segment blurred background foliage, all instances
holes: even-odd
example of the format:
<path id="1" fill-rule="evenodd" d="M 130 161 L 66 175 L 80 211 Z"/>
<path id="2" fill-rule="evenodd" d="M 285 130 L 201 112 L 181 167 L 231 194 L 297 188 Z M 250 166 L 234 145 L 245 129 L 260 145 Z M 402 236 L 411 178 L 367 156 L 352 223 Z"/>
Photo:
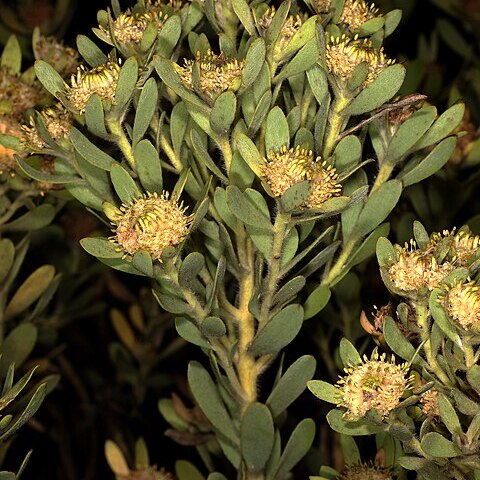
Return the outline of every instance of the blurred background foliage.
<path id="1" fill-rule="evenodd" d="M 104 440 L 110 437 L 125 455 L 127 464 L 133 465 L 135 446 L 148 444 L 151 462 L 172 470 L 176 458 L 196 458 L 193 449 L 185 449 L 171 440 L 172 432 L 158 410 L 158 400 L 173 395 L 173 401 L 187 412 L 193 405 L 186 382 L 187 363 L 199 353 L 176 335 L 171 315 L 163 312 L 150 294 L 145 281 L 107 268 L 85 253 L 77 241 L 100 228 L 99 221 L 72 202 L 66 204 L 61 195 L 49 192 L 46 199 L 40 194 L 38 203 L 53 205 L 56 222 L 28 233 L 29 250 L 9 290 L 9 299 L 31 274 L 48 265 L 52 274 L 40 295 L 49 294 L 35 318 L 35 339 L 15 375 L 16 379 L 38 364 L 29 390 L 41 384 L 50 392 L 46 402 L 0 456 L 3 467 L 16 472 L 30 448 L 34 450 L 22 479 L 92 480 L 111 476 L 104 453 Z M 479 163 L 480 85 L 480 2 L 476 0 L 380 0 L 376 2 L 381 10 L 403 9 L 403 18 L 399 28 L 386 42 L 387 53 L 406 65 L 408 72 L 402 95 L 419 92 L 428 95 L 427 101 L 443 109 L 463 97 L 467 108 L 461 131 L 465 132 L 451 161 L 441 172 L 424 182 L 408 188 L 391 217 L 390 240 L 401 244 L 411 238 L 412 220 L 420 220 L 430 232 L 468 223 L 474 233 L 480 233 Z M 314 322 L 310 321 L 285 353 L 285 365 L 302 354 L 312 354 L 319 359 L 319 372 L 335 381 L 339 362 L 335 350 L 341 335 L 349 338 L 362 354 L 371 341 L 360 324 L 361 311 L 372 312 L 389 301 L 381 281 L 376 260 L 369 260 L 360 265 L 335 287 L 333 300 Z M 24 56 L 24 70 L 32 64 L 31 38 L 36 25 L 44 35 L 53 35 L 74 48 L 76 34 L 87 33 L 94 26 L 97 10 L 109 6 L 106 0 L 78 3 L 74 0 L 1 0 L 0 5 L 0 42 L 5 43 L 11 33 L 17 34 Z M 297 478 L 304 478 L 325 463 L 341 469 L 340 438 L 324 425 L 317 436 L 314 449 L 298 469 Z M 308 416 L 322 420 L 328 407 L 312 400 L 307 393 L 291 408 L 289 421 Z M 16 229 L 9 236 L 18 253 L 27 238 Z M 198 412 L 189 411 L 193 423 L 202 424 Z M 7 324 L 9 334 L 20 322 L 16 318 Z M 195 441 L 194 436 L 175 439 L 188 445 Z M 371 447 L 366 445 L 365 458 L 375 458 Z M 26 316 L 36 308 L 34 304 L 21 312 Z"/>

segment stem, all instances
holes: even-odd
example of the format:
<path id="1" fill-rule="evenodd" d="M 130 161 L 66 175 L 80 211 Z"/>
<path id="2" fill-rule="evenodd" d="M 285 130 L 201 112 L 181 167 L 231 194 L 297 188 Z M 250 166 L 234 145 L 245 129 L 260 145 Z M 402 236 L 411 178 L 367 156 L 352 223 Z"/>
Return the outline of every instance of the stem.
<path id="1" fill-rule="evenodd" d="M 470 369 L 476 362 L 476 360 L 473 348 L 468 338 L 467 337 L 463 343 L 463 350 L 465 357 L 465 365 L 467 369 Z"/>
<path id="2" fill-rule="evenodd" d="M 423 347 L 429 366 L 433 372 L 442 383 L 447 386 L 452 387 L 452 383 L 445 372 L 442 369 L 436 358 L 436 352 L 433 352 L 430 337 L 431 333 L 430 328 L 430 315 L 427 305 L 416 303 L 414 305 L 417 315 L 417 322 L 421 328 L 421 339 L 424 343 Z"/>
<path id="3" fill-rule="evenodd" d="M 327 160 L 331 155 L 336 145 L 340 138 L 340 133 L 345 123 L 346 118 L 341 113 L 351 100 L 346 98 L 339 92 L 333 103 L 329 116 L 329 120 L 325 136 L 322 158 Z"/>
<path id="4" fill-rule="evenodd" d="M 183 171 L 184 167 L 180 159 L 176 155 L 173 149 L 167 140 L 164 134 L 161 134 L 159 140 L 160 145 L 163 150 L 167 156 L 177 173 L 181 173 Z"/>
<path id="5" fill-rule="evenodd" d="M 326 286 L 332 286 L 336 283 L 336 279 L 341 275 L 346 263 L 347 263 L 355 246 L 357 242 L 357 237 L 351 237 L 344 246 L 342 252 L 331 269 L 329 271 L 322 281 L 322 284 Z"/>
<path id="6" fill-rule="evenodd" d="M 111 134 L 114 135 L 116 142 L 129 164 L 132 169 L 136 172 L 136 164 L 134 156 L 132 147 L 124 131 L 120 122 L 117 118 L 113 117 L 107 117 L 106 122 Z"/>
<path id="7" fill-rule="evenodd" d="M 277 288 L 277 284 L 280 277 L 282 253 L 285 238 L 287 233 L 287 229 L 291 218 L 290 214 L 284 212 L 280 209 L 277 214 L 273 230 L 273 237 L 272 250 L 267 277 L 265 281 L 264 294 L 259 320 L 261 326 L 265 325 L 268 321 L 273 298 Z"/>
<path id="8" fill-rule="evenodd" d="M 240 256 L 243 261 L 242 266 L 245 273 L 240 280 L 239 302 L 237 315 L 238 321 L 239 346 L 237 366 L 240 382 L 245 395 L 246 402 L 242 407 L 243 410 L 251 403 L 255 402 L 257 398 L 257 383 L 258 371 L 255 363 L 255 359 L 248 350 L 249 347 L 254 338 L 255 332 L 255 320 L 249 309 L 249 304 L 253 295 L 255 283 L 254 258 L 253 246 L 250 240 L 243 238 L 242 247 Z"/>
<path id="9" fill-rule="evenodd" d="M 393 171 L 395 165 L 391 162 L 385 161 L 387 162 L 382 163 L 380 167 L 379 172 L 377 176 L 374 184 L 371 190 L 370 194 L 371 194 L 376 191 L 379 187 L 389 179 Z"/>
<path id="10" fill-rule="evenodd" d="M 228 137 L 222 137 L 218 139 L 218 144 L 222 152 L 226 169 L 228 175 L 230 171 L 233 155 L 230 143 Z"/>

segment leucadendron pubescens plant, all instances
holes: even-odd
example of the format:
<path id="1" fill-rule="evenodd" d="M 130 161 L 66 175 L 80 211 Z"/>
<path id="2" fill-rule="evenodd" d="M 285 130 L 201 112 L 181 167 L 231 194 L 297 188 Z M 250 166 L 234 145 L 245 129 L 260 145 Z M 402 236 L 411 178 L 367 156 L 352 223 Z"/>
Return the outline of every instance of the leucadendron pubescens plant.
<path id="1" fill-rule="evenodd" d="M 36 61 L 35 72 L 44 86 L 71 113 L 70 131 L 58 141 L 44 113 L 32 117 L 47 153 L 56 157 L 53 174 L 41 172 L 25 158 L 18 158 L 19 167 L 34 179 L 63 185 L 72 196 L 106 220 L 105 237 L 84 238 L 83 248 L 113 268 L 152 279 L 153 295 L 164 309 L 174 315 L 178 334 L 204 351 L 207 362 L 191 361 L 187 378 L 194 398 L 204 417 L 186 421 L 173 400 L 161 400 L 160 411 L 176 431 L 203 434 L 196 446 L 211 479 L 239 478 L 283 480 L 310 448 L 316 431 L 312 419 L 303 419 L 287 438 L 281 431 L 286 409 L 299 397 L 314 374 L 316 361 L 308 354 L 288 366 L 278 365 L 273 387 L 262 385 L 262 376 L 299 332 L 304 321 L 317 315 L 330 300 L 331 290 L 352 268 L 373 254 L 377 240 L 388 233 L 387 217 L 398 202 L 403 188 L 431 176 L 446 163 L 457 142 L 453 131 L 462 119 L 463 105 L 455 105 L 439 117 L 434 106 L 422 106 L 423 97 L 395 98 L 405 76 L 405 68 L 388 58 L 382 47 L 383 39 L 392 33 L 401 18 L 399 10 L 383 15 L 359 1 L 312 1 L 294 6 L 289 0 L 274 6 L 265 2 L 240 0 L 205 2 L 139 2 L 130 10 L 122 11 L 118 2 L 98 14 L 99 27 L 93 31 L 108 47 L 102 50 L 86 36 L 79 36 L 77 46 L 87 64 L 67 83 L 46 62 Z M 180 480 L 205 478 L 195 466 L 179 461 L 175 471 Z"/>

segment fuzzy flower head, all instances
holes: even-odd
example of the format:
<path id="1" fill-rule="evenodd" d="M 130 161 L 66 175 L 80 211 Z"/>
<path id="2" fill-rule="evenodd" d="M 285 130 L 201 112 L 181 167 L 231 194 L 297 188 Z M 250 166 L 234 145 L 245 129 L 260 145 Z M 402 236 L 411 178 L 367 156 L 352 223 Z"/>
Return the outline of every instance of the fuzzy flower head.
<path id="1" fill-rule="evenodd" d="M 69 134 L 72 124 L 72 116 L 62 105 L 56 105 L 58 106 L 45 108 L 39 113 L 51 138 L 56 142 L 62 142 Z M 41 151 L 47 146 L 41 137 L 33 119 L 31 116 L 27 124 L 22 125 L 23 139 L 22 140 L 26 150 L 37 151 Z"/>
<path id="2" fill-rule="evenodd" d="M 43 60 L 52 65 L 59 74 L 64 78 L 68 78 L 73 74 L 75 74 L 80 64 L 79 53 L 74 49 L 65 45 L 53 37 L 40 35 L 34 46 L 34 52 L 36 60 Z"/>
<path id="3" fill-rule="evenodd" d="M 311 5 L 317 14 L 324 14 L 328 12 L 330 10 L 331 6 L 331 0 L 311 0 Z"/>
<path id="4" fill-rule="evenodd" d="M 400 401 L 406 390 L 410 388 L 412 379 L 408 374 L 408 364 L 397 365 L 393 356 L 388 362 L 385 354 L 379 355 L 376 349 L 370 360 L 365 357 L 362 364 L 345 368 L 346 375 L 337 382 L 337 387 L 341 390 L 342 400 L 339 405 L 346 408 L 345 416 L 353 420 L 363 417 L 369 410 L 374 409 L 384 418 L 399 405 Z"/>
<path id="5" fill-rule="evenodd" d="M 199 83 L 198 88 L 204 93 L 211 97 L 215 97 L 224 91 L 229 90 L 237 90 L 241 84 L 241 77 L 243 72 L 244 62 L 236 59 L 228 59 L 224 54 L 216 55 L 210 50 L 205 54 L 197 52 L 194 60 L 185 60 L 184 67 L 176 66 L 177 73 L 186 87 L 193 90 L 193 71 L 194 67 L 198 67 L 199 75 Z"/>
<path id="6" fill-rule="evenodd" d="M 290 15 L 286 18 L 281 30 L 278 47 L 280 50 L 285 48 L 293 37 L 301 27 L 305 19 L 302 15 L 297 14 L 295 15 Z M 258 24 L 261 33 L 264 37 L 276 13 L 276 8 L 273 6 L 266 10 L 262 17 L 259 19 Z"/>
<path id="7" fill-rule="evenodd" d="M 145 12 L 133 13 L 130 10 L 123 13 L 112 22 L 112 34 L 119 43 L 124 44 L 139 44 L 147 28 L 152 23 L 158 31 L 162 29 L 168 17 L 169 16 L 161 11 L 161 4 L 154 4 L 148 3 L 147 8 Z"/>
<path id="8" fill-rule="evenodd" d="M 346 0 L 345 2 L 343 11 L 341 17 L 341 22 L 348 26 L 351 31 L 357 31 L 363 24 L 377 15 L 378 10 L 373 3 L 369 5 L 368 3 L 363 0 Z"/>
<path id="9" fill-rule="evenodd" d="M 373 47 L 369 39 L 365 39 L 361 40 L 356 37 L 352 39 L 344 35 L 340 37 L 331 37 L 326 47 L 326 64 L 329 71 L 342 82 L 346 82 L 351 76 L 357 67 L 365 61 L 368 65 L 368 73 L 365 81 L 365 85 L 372 83 L 377 77 L 379 73 L 395 61 L 387 58 L 384 53 L 383 48 L 378 49 Z"/>
<path id="10" fill-rule="evenodd" d="M 16 167 L 17 163 L 14 156 L 19 154 L 19 152 L 1 145 L 0 146 L 0 175 L 6 172 L 13 173 Z M 21 137 L 21 131 L 19 123 L 13 118 L 9 116 L 0 115 L 0 134 L 4 134 L 17 137 Z"/>
<path id="11" fill-rule="evenodd" d="M 272 151 L 268 153 L 266 161 L 261 167 L 263 178 L 269 186 L 274 197 L 278 197 L 284 194 L 290 187 L 307 179 L 307 173 L 313 161 L 313 152 L 299 147 L 288 149 L 284 145 L 279 152 Z"/>
<path id="12" fill-rule="evenodd" d="M 13 74 L 8 70 L 4 68 L 0 68 L 0 114 L 5 114 L 20 120 L 28 109 L 33 107 L 42 102 L 45 98 L 44 92 L 39 84 L 35 82 L 32 83 L 24 81 L 21 76 Z"/>
<path id="13" fill-rule="evenodd" d="M 392 472 L 388 469 L 387 469 L 372 465 L 364 464 L 350 467 L 345 470 L 341 476 L 341 480 L 393 480 L 394 478 Z"/>
<path id="14" fill-rule="evenodd" d="M 128 255 L 132 255 L 141 250 L 148 252 L 154 260 L 160 260 L 165 248 L 174 247 L 182 242 L 187 236 L 191 218 L 185 214 L 186 208 L 173 197 L 169 197 L 168 192 L 161 195 L 154 193 L 148 193 L 137 199 L 120 207 L 120 213 L 114 221 L 116 225 L 115 234 L 112 238 Z"/>
<path id="15" fill-rule="evenodd" d="M 410 245 L 406 244 L 403 248 L 397 246 L 398 256 L 398 260 L 389 268 L 388 272 L 389 278 L 395 288 L 407 292 L 417 292 L 422 289 L 426 288 L 430 291 L 437 287 L 443 280 L 455 267 L 447 261 L 439 265 L 434 256 L 428 251 L 424 252 L 420 250 L 416 249 L 416 243 L 412 240 Z"/>
<path id="16" fill-rule="evenodd" d="M 420 395 L 420 402 L 422 413 L 428 417 L 433 418 L 440 417 L 440 413 L 438 403 L 438 391 L 433 387 L 427 391 Z"/>
<path id="17" fill-rule="evenodd" d="M 478 331 L 480 326 L 480 287 L 473 281 L 469 281 L 465 283 L 461 282 L 457 282 L 451 287 L 447 288 L 444 296 L 439 297 L 439 301 L 443 303 L 446 310 L 447 314 L 465 330 L 470 331 Z"/>
<path id="18" fill-rule="evenodd" d="M 284 145 L 279 152 L 269 152 L 265 162 L 261 167 L 261 173 L 263 178 L 268 185 L 274 197 L 278 197 L 282 195 L 291 187 L 296 184 L 306 180 L 310 181 L 310 191 L 303 206 L 305 208 L 320 208 L 327 200 L 340 194 L 341 190 L 341 186 L 337 181 L 338 177 L 335 168 L 321 161 L 319 158 L 315 161 L 313 152 L 299 147 L 288 149 Z"/>
<path id="19" fill-rule="evenodd" d="M 445 230 L 441 233 L 436 233 L 432 235 L 431 245 L 434 249 L 441 241 L 450 240 L 450 247 L 447 258 L 458 267 L 468 266 L 469 260 L 479 251 L 480 243 L 480 236 L 467 231 L 460 231 L 456 232 L 455 228 L 451 231 Z"/>
<path id="20" fill-rule="evenodd" d="M 120 71 L 120 65 L 114 61 L 109 61 L 88 71 L 84 66 L 78 67 L 76 75 L 72 75 L 71 84 L 67 89 L 67 99 L 80 113 L 84 113 L 87 102 L 92 95 L 96 94 L 103 99 L 108 100 L 113 104 Z"/>
<path id="21" fill-rule="evenodd" d="M 170 473 L 166 472 L 163 468 L 159 470 L 155 467 L 150 466 L 146 468 L 135 470 L 131 470 L 128 476 L 124 477 L 125 480 L 174 480 L 174 477 Z"/>

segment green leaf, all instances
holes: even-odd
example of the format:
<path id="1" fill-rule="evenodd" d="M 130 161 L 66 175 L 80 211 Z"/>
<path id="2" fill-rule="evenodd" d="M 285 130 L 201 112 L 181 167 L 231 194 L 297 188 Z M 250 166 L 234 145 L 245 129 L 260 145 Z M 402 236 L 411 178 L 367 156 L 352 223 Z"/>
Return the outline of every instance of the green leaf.
<path id="1" fill-rule="evenodd" d="M 37 388 L 23 412 L 19 415 L 14 423 L 10 425 L 8 430 L 2 433 L 0 437 L 0 441 L 5 441 L 7 437 L 12 435 L 18 431 L 23 425 L 27 423 L 30 419 L 36 412 L 38 410 L 44 399 L 46 394 L 46 384 L 44 383 Z"/>
<path id="2" fill-rule="evenodd" d="M 402 10 L 398 9 L 394 9 L 389 12 L 385 15 L 384 36 L 385 38 L 392 34 L 400 23 L 402 16 Z"/>
<path id="3" fill-rule="evenodd" d="M 201 330 L 203 334 L 207 337 L 221 337 L 225 335 L 227 331 L 224 322 L 220 318 L 211 316 L 204 319 L 201 324 Z"/>
<path id="4" fill-rule="evenodd" d="M 108 137 L 108 133 L 105 127 L 105 118 L 102 101 L 98 95 L 92 94 L 88 100 L 85 109 L 85 118 L 86 124 L 90 132 L 99 137 L 104 138 Z"/>
<path id="5" fill-rule="evenodd" d="M 301 27 L 297 31 L 288 43 L 285 48 L 281 51 L 279 56 L 283 59 L 287 58 L 293 54 L 301 48 L 310 40 L 315 37 L 318 25 L 318 17 L 312 16 L 302 23 Z"/>
<path id="6" fill-rule="evenodd" d="M 294 304 L 286 307 L 274 316 L 257 334 L 249 349 L 253 355 L 260 355 L 270 353 L 277 353 L 294 339 L 300 330 L 303 322 L 303 310 L 302 305 Z"/>
<path id="7" fill-rule="evenodd" d="M 415 147 L 417 143 L 433 123 L 437 115 L 437 109 L 433 106 L 428 106 L 422 108 L 414 113 L 413 115 L 403 122 L 393 136 L 387 150 L 387 156 L 391 162 L 396 162 L 403 158 L 409 151 Z"/>
<path id="8" fill-rule="evenodd" d="M 1 58 L 0 64 L 2 68 L 8 70 L 13 74 L 19 74 L 21 70 L 22 56 L 22 51 L 16 35 L 10 35 L 5 45 L 2 53 Z"/>
<path id="9" fill-rule="evenodd" d="M 138 270 L 146 276 L 150 277 L 154 277 L 152 258 L 150 254 L 144 251 L 137 251 L 132 258 L 132 265 Z"/>
<path id="10" fill-rule="evenodd" d="M 14 363 L 18 369 L 27 359 L 30 355 L 34 348 L 37 340 L 37 329 L 32 323 L 23 323 L 16 327 L 8 334 L 0 348 L 1 359 L 0 364 L 0 377 L 4 378 L 10 365 Z"/>
<path id="11" fill-rule="evenodd" d="M 342 172 L 358 164 L 361 159 L 362 151 L 361 143 L 357 136 L 353 135 L 350 135 L 343 138 L 337 145 L 334 151 L 335 165 L 338 172 Z"/>
<path id="12" fill-rule="evenodd" d="M 179 460 L 175 462 L 175 473 L 179 480 L 205 480 L 205 478 L 195 466 L 189 462 L 185 460 Z"/>
<path id="13" fill-rule="evenodd" d="M 295 56 L 280 72 L 272 81 L 276 84 L 292 76 L 308 70 L 316 64 L 320 55 L 318 43 L 316 38 L 312 38 Z"/>
<path id="14" fill-rule="evenodd" d="M 400 197 L 402 190 L 402 183 L 398 180 L 390 180 L 383 184 L 374 192 L 369 196 L 359 216 L 355 227 L 355 231 L 358 236 L 363 236 L 374 230 L 379 224 L 385 220 L 396 205 Z"/>
<path id="15" fill-rule="evenodd" d="M 318 314 L 328 303 L 331 296 L 331 292 L 328 286 L 323 285 L 319 285 L 307 298 L 304 305 L 304 319 L 306 320 L 311 318 Z"/>
<path id="16" fill-rule="evenodd" d="M 383 326 L 383 331 L 386 343 L 392 350 L 396 354 L 405 360 L 410 361 L 412 360 L 415 354 L 415 349 L 399 329 L 392 317 L 386 316 Z M 418 363 L 419 357 L 417 356 L 413 363 Z"/>
<path id="17" fill-rule="evenodd" d="M 452 435 L 460 435 L 463 433 L 459 418 L 454 407 L 445 394 L 440 392 L 438 398 L 438 406 L 440 413 L 441 418 L 444 424 Z"/>
<path id="18" fill-rule="evenodd" d="M 254 83 L 260 73 L 265 62 L 266 48 L 264 39 L 260 37 L 254 40 L 251 44 L 247 52 L 245 59 L 245 65 L 242 74 L 242 83 L 244 90 Z"/>
<path id="19" fill-rule="evenodd" d="M 77 49 L 80 54 L 91 67 L 96 67 L 107 63 L 108 59 L 107 57 L 95 43 L 91 39 L 84 35 L 78 35 L 76 39 Z"/>
<path id="20" fill-rule="evenodd" d="M 157 110 L 158 92 L 158 86 L 154 78 L 149 78 L 142 88 L 138 102 L 134 122 L 132 139 L 134 146 L 143 138 L 149 127 L 155 112 Z"/>
<path id="21" fill-rule="evenodd" d="M 163 190 L 163 179 L 161 163 L 157 149 L 152 144 L 149 140 L 144 139 L 137 143 L 134 149 L 134 157 L 136 162 L 136 166 L 139 179 L 142 185 L 147 192 L 154 193 L 161 195 Z"/>
<path id="22" fill-rule="evenodd" d="M 284 479 L 291 470 L 308 452 L 313 442 L 315 434 L 315 422 L 311 419 L 308 418 L 301 421 L 293 431 L 281 456 L 277 470 L 274 476 L 271 477 L 279 480 Z"/>
<path id="23" fill-rule="evenodd" d="M 430 432 L 425 434 L 421 440 L 421 446 L 424 451 L 429 455 L 436 457 L 443 458 L 449 458 L 456 457 L 462 454 L 457 450 L 452 442 L 448 440 L 440 434 L 436 432 Z"/>
<path id="24" fill-rule="evenodd" d="M 240 430 L 241 448 L 241 452 L 247 468 L 251 472 L 260 472 L 265 466 L 270 456 L 274 442 L 275 429 L 271 413 L 265 405 L 258 403 L 252 403 L 247 408 L 242 416 Z"/>
<path id="25" fill-rule="evenodd" d="M 348 339 L 344 337 L 340 342 L 339 351 L 340 357 L 345 368 L 349 366 L 355 366 L 361 364 L 362 362 L 361 358 L 358 352 L 352 343 Z"/>
<path id="26" fill-rule="evenodd" d="M 118 250 L 118 248 L 114 243 L 109 240 L 105 238 L 95 237 L 88 237 L 81 240 L 80 241 L 81 246 L 90 254 L 98 258 L 121 258 L 124 254 L 124 252 Z"/>
<path id="27" fill-rule="evenodd" d="M 193 395 L 200 408 L 216 430 L 235 445 L 238 444 L 238 434 L 221 398 L 217 387 L 207 371 L 199 362 L 191 361 L 188 367 L 188 381 Z"/>
<path id="28" fill-rule="evenodd" d="M 141 193 L 135 182 L 128 172 L 121 166 L 117 164 L 118 165 L 113 165 L 110 171 L 111 180 L 115 190 L 122 203 L 127 204 L 137 199 L 141 196 Z"/>
<path id="29" fill-rule="evenodd" d="M 35 302 L 45 291 L 53 280 L 55 273 L 55 268 L 51 265 L 45 265 L 33 271 L 17 290 L 7 306 L 5 313 L 5 319 L 8 320 L 22 312 Z"/>
<path id="30" fill-rule="evenodd" d="M 368 20 L 361 25 L 358 30 L 359 35 L 363 37 L 366 36 L 371 36 L 383 27 L 385 23 L 385 19 L 381 16 L 377 16 Z"/>
<path id="31" fill-rule="evenodd" d="M 65 90 L 65 84 L 62 78 L 51 65 L 46 62 L 42 60 L 37 60 L 34 65 L 35 71 L 36 76 L 45 89 L 51 94 L 57 98 L 58 92 L 63 93 Z"/>
<path id="32" fill-rule="evenodd" d="M 133 56 L 127 58 L 120 70 L 119 76 L 116 87 L 114 104 L 118 108 L 123 109 L 129 102 L 136 86 L 138 75 L 138 63 L 135 57 Z"/>
<path id="33" fill-rule="evenodd" d="M 307 383 L 308 389 L 318 398 L 329 403 L 337 405 L 341 402 L 342 398 L 341 393 L 339 389 L 333 385 L 327 382 L 319 380 L 312 380 Z"/>
<path id="34" fill-rule="evenodd" d="M 272 300 L 272 306 L 286 302 L 290 300 L 296 296 L 305 286 L 306 282 L 305 277 L 300 275 L 291 279 L 282 286 L 275 294 Z"/>
<path id="35" fill-rule="evenodd" d="M 338 409 L 333 409 L 326 416 L 328 423 L 333 430 L 339 433 L 354 436 L 371 435 L 382 431 L 383 427 L 374 425 L 363 418 L 356 421 L 350 421 L 346 420 L 342 410 Z"/>
<path id="36" fill-rule="evenodd" d="M 217 98 L 212 108 L 210 119 L 210 125 L 214 131 L 220 134 L 226 134 L 230 129 L 235 118 L 237 106 L 237 99 L 234 93 L 230 91 L 227 91 L 220 94 Z"/>
<path id="37" fill-rule="evenodd" d="M 177 317 L 175 320 L 175 328 L 177 332 L 182 338 L 188 342 L 198 346 L 202 348 L 208 349 L 212 348 L 209 343 L 204 336 L 191 320 L 189 320 L 183 317 Z"/>
<path id="38" fill-rule="evenodd" d="M 439 116 L 438 118 L 417 144 L 417 149 L 425 148 L 440 141 L 452 133 L 461 123 L 465 113 L 465 106 L 462 102 L 451 107 Z"/>
<path id="39" fill-rule="evenodd" d="M 290 134 L 287 120 L 283 112 L 277 105 L 269 113 L 266 120 L 265 131 L 265 148 L 266 152 L 279 152 L 282 147 L 288 147 L 290 143 Z"/>
<path id="40" fill-rule="evenodd" d="M 191 306 L 182 299 L 175 296 L 170 293 L 166 294 L 153 290 L 154 296 L 163 309 L 171 313 L 178 315 L 186 314 L 191 315 L 193 310 Z"/>
<path id="41" fill-rule="evenodd" d="M 78 130 L 74 127 L 71 127 L 69 138 L 76 151 L 91 164 L 103 170 L 109 171 L 113 165 L 118 163 L 115 160 L 102 150 L 95 145 Z"/>
<path id="42" fill-rule="evenodd" d="M 257 33 L 252 13 L 248 4 L 246 0 L 232 0 L 232 6 L 235 13 L 251 37 L 256 37 Z"/>
<path id="43" fill-rule="evenodd" d="M 380 267 L 385 267 L 390 265 L 396 260 L 397 256 L 394 248 L 390 241 L 386 238 L 380 237 L 377 242 L 376 251 L 377 259 Z"/>
<path id="44" fill-rule="evenodd" d="M 315 372 L 316 363 L 315 358 L 309 355 L 304 355 L 294 362 L 286 371 L 274 387 L 266 401 L 266 404 L 269 408 L 274 418 L 278 417 L 284 411 L 304 392 L 308 381 L 312 379 Z"/>
<path id="45" fill-rule="evenodd" d="M 415 167 L 403 175 L 399 175 L 399 177 L 402 181 L 403 185 L 406 187 L 419 182 L 429 177 L 438 171 L 447 163 L 454 151 L 457 142 L 456 137 L 448 137 L 441 142 Z"/>
<path id="46" fill-rule="evenodd" d="M 45 203 L 34 208 L 15 220 L 1 227 L 3 231 L 31 231 L 40 229 L 51 223 L 55 215 L 55 209 L 53 205 L 47 204 Z"/>
<path id="47" fill-rule="evenodd" d="M 10 404 L 24 389 L 26 387 L 37 367 L 35 367 L 28 372 L 11 388 L 0 398 L 0 411 Z M 9 369 L 13 366 L 15 364 L 11 362 Z"/>
<path id="48" fill-rule="evenodd" d="M 194 282 L 197 276 L 205 266 L 205 261 L 204 257 L 201 253 L 197 252 L 193 252 L 185 257 L 179 270 L 178 279 L 180 286 L 190 287 Z"/>
<path id="49" fill-rule="evenodd" d="M 279 202 L 285 212 L 290 212 L 300 207 L 304 203 L 310 192 L 310 187 L 311 183 L 308 181 L 302 181 L 298 183 L 293 185 L 280 197 Z"/>
<path id="50" fill-rule="evenodd" d="M 444 295 L 443 289 L 436 288 L 431 292 L 429 300 L 429 306 L 431 314 L 434 319 L 436 323 L 447 337 L 451 340 L 457 345 L 461 347 L 462 345 L 462 341 L 452 321 L 448 316 L 443 306 L 443 302 L 440 301 L 440 297 Z"/>
<path id="51" fill-rule="evenodd" d="M 182 33 L 182 27 L 181 20 L 179 15 L 171 15 L 167 20 L 162 28 L 158 34 L 158 38 L 156 50 L 156 54 L 162 56 L 166 58 L 170 58 L 179 40 Z"/>
<path id="52" fill-rule="evenodd" d="M 203 164 L 219 178 L 226 183 L 228 183 L 228 179 L 216 164 L 209 154 L 207 149 L 200 135 L 195 129 L 191 129 L 190 135 L 191 139 L 192 146 L 196 157 L 200 164 Z"/>
<path id="53" fill-rule="evenodd" d="M 15 247 L 13 243 L 10 239 L 5 238 L 0 240 L 0 284 L 3 283 L 11 268 L 15 257 Z"/>
<path id="54" fill-rule="evenodd" d="M 397 64 L 388 67 L 379 73 L 378 77 L 364 89 L 359 94 L 346 108 L 342 113 L 345 115 L 360 115 L 374 110 L 380 107 L 394 96 L 399 90 L 403 83 L 406 71 L 403 65 Z"/>
<path id="55" fill-rule="evenodd" d="M 269 232 L 273 229 L 269 218 L 265 216 L 258 206 L 253 204 L 244 193 L 241 192 L 239 188 L 231 184 L 227 189 L 227 202 L 230 209 L 237 218 L 247 225 L 250 225 L 255 228 Z"/>
<path id="56" fill-rule="evenodd" d="M 358 447 L 353 437 L 346 435 L 340 435 L 340 447 L 347 466 L 353 466 L 361 464 L 361 455 Z"/>
<path id="57" fill-rule="evenodd" d="M 260 154 L 256 146 L 252 140 L 243 134 L 239 134 L 239 135 L 235 137 L 235 144 L 242 157 L 248 165 L 253 172 L 260 178 L 263 176 L 261 167 L 263 166 L 265 162 L 263 158 Z"/>
<path id="58" fill-rule="evenodd" d="M 176 156 L 180 158 L 181 148 L 182 144 L 185 139 L 187 127 L 189 120 L 189 115 L 187 110 L 183 101 L 179 102 L 173 107 L 170 118 L 170 136 L 172 141 L 172 145 Z"/>

